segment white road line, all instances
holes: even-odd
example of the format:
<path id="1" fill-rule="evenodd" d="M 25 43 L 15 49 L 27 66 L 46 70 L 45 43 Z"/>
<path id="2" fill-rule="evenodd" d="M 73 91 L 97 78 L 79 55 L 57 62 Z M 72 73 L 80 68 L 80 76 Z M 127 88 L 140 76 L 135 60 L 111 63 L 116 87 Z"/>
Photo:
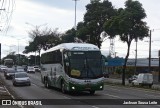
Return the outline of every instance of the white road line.
<path id="1" fill-rule="evenodd" d="M 10 93 L 6 87 L 4 86 L 5 89 L 10 96 L 14 99 L 16 98 L 11 94 Z"/>
<path id="2" fill-rule="evenodd" d="M 31 83 L 31 85 L 37 86 L 39 86 L 33 83 Z"/>
<path id="3" fill-rule="evenodd" d="M 15 98 L 8 90 L 5 86 L 4 87 L 7 92 L 12 98 L 12 99 L 16 99 Z M 21 108 L 25 108 L 21 105 L 17 105 Z"/>
<path id="4" fill-rule="evenodd" d="M 98 108 L 100 107 L 94 106 L 90 106 L 94 108 Z"/>
<path id="5" fill-rule="evenodd" d="M 72 99 L 68 97 L 63 95 L 63 97 L 67 99 Z"/>
<path id="6" fill-rule="evenodd" d="M 102 94 L 104 95 L 116 98 L 120 99 L 120 97 L 118 96 L 113 95 L 109 94 Z"/>

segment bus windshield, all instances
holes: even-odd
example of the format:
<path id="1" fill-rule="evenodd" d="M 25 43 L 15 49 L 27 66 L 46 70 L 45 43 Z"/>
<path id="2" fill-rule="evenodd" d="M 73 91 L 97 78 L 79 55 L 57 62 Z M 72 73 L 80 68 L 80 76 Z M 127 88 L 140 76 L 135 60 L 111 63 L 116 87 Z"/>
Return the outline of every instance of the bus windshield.
<path id="1" fill-rule="evenodd" d="M 10 68 L 14 65 L 13 60 L 14 59 L 5 59 L 4 61 L 4 65 Z"/>
<path id="2" fill-rule="evenodd" d="M 102 77 L 102 64 L 101 55 L 100 51 L 70 51 L 72 52 L 68 52 L 68 55 L 70 63 L 70 71 L 71 69 L 70 75 L 71 77 L 76 78 L 82 79 L 89 78 L 93 79 L 96 78 Z"/>

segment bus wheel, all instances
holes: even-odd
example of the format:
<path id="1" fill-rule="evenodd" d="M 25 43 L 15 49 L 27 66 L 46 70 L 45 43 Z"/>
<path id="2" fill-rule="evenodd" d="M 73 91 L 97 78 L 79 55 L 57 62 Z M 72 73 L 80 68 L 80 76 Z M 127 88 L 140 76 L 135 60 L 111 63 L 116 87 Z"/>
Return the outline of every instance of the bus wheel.
<path id="1" fill-rule="evenodd" d="M 96 91 L 92 90 L 90 92 L 91 95 L 95 94 L 95 92 Z"/>
<path id="2" fill-rule="evenodd" d="M 65 85 L 63 81 L 62 81 L 61 85 L 61 89 L 62 93 L 66 93 L 65 89 Z"/>
<path id="3" fill-rule="evenodd" d="M 45 86 L 46 88 L 50 88 L 48 81 L 49 80 L 45 80 Z"/>

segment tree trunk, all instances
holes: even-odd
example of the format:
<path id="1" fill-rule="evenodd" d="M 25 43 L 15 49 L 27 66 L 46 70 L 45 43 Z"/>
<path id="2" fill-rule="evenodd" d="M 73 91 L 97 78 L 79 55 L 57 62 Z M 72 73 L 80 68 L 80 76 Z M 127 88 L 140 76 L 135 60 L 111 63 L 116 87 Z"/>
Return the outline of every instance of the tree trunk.
<path id="1" fill-rule="evenodd" d="M 125 75 L 126 65 L 129 55 L 131 42 L 129 42 L 127 43 L 128 47 L 127 54 L 125 58 L 125 61 L 123 66 L 122 75 L 122 85 L 126 86 L 125 85 Z"/>

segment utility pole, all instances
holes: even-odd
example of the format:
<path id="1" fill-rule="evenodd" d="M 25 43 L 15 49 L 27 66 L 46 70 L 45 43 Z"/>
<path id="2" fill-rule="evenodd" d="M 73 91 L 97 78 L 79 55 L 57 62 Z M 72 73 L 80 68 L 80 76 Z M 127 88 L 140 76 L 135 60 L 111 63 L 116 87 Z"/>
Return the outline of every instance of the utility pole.
<path id="1" fill-rule="evenodd" d="M 115 51 L 115 59 L 116 57 L 117 51 L 116 53 Z"/>
<path id="2" fill-rule="evenodd" d="M 36 50 L 35 52 L 35 67 L 36 65 Z"/>
<path id="3" fill-rule="evenodd" d="M 150 38 L 149 43 L 149 66 L 148 70 L 150 71 L 148 71 L 150 74 L 151 70 L 151 33 L 152 31 L 150 29 L 149 38 Z"/>
<path id="4" fill-rule="evenodd" d="M 158 53 L 159 59 L 159 76 L 158 80 L 160 83 L 160 49 L 159 51 L 159 55 Z"/>
<path id="5" fill-rule="evenodd" d="M 19 64 L 20 59 L 19 48 L 19 38 L 18 40 L 18 66 Z"/>
<path id="6" fill-rule="evenodd" d="M 137 63 L 137 43 L 138 39 L 136 37 L 135 42 L 136 40 L 136 44 L 135 57 L 135 70 L 134 74 L 136 74 L 137 69 L 136 71 Z"/>
<path id="7" fill-rule="evenodd" d="M 72 0 L 75 1 L 75 21 L 74 25 L 75 27 L 75 31 L 77 29 L 76 26 L 76 13 L 77 1 L 79 0 Z"/>
<path id="8" fill-rule="evenodd" d="M 0 66 L 2 62 L 1 61 L 1 42 L 0 45 Z"/>

